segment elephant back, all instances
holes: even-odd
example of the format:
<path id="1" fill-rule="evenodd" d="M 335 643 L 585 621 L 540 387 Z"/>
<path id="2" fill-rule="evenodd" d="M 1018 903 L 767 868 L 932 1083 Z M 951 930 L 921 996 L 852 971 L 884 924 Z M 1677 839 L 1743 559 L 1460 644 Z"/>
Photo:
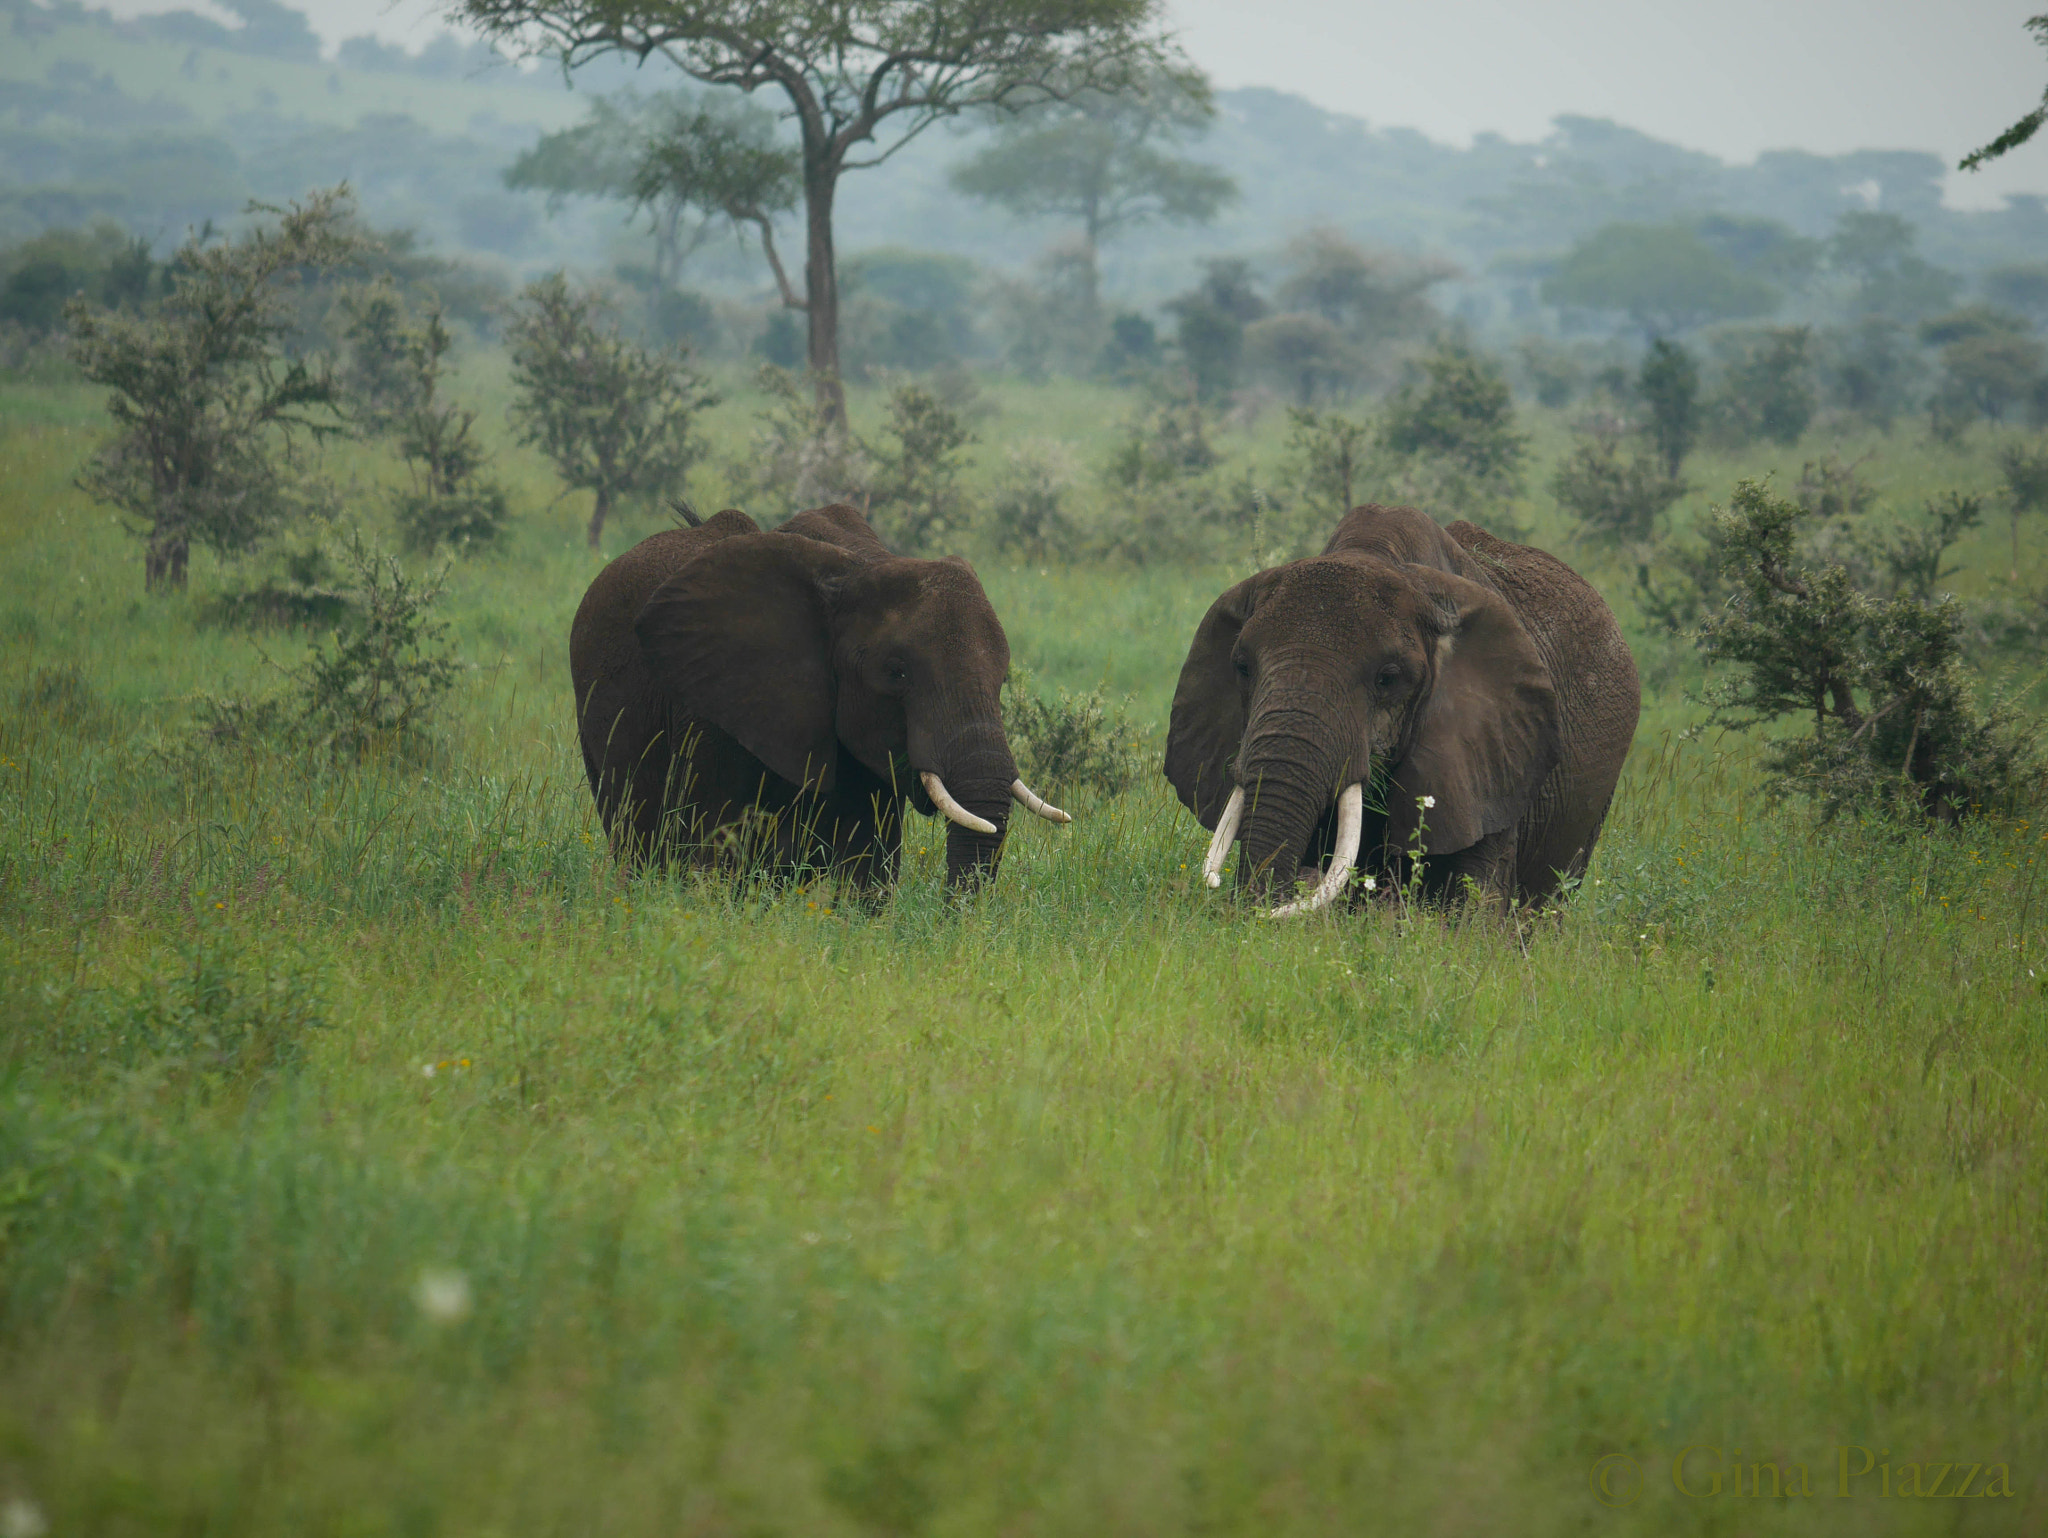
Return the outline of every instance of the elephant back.
<path id="1" fill-rule="evenodd" d="M 710 546 L 735 535 L 759 532 L 758 525 L 743 512 L 728 508 L 696 527 L 665 530 L 639 542 L 605 565 L 588 588 L 573 622 L 570 643 L 571 672 L 580 701 L 597 681 L 631 672 L 640 667 L 640 650 L 633 621 L 654 591 Z"/>

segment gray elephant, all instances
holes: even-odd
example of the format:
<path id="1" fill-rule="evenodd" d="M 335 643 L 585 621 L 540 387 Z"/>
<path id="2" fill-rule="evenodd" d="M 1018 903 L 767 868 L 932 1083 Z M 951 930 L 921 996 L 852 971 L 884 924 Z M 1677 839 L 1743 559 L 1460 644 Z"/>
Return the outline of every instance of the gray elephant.
<path id="1" fill-rule="evenodd" d="M 1608 608 L 1592 587 L 1556 558 L 1458 521 L 1445 530 L 1419 510 L 1366 505 L 1343 518 L 1322 555 L 1260 572 L 1222 593 L 1201 621 L 1175 690 L 1164 770 L 1182 801 L 1213 834 L 1204 874 L 1214 887 L 1234 841 L 1242 841 L 1237 880 L 1262 893 L 1313 878 L 1313 893 L 1272 909 L 1275 917 L 1321 907 L 1334 900 L 1356 867 L 1382 881 L 1407 879 L 1409 852 L 1421 851 L 1426 889 L 1435 897 L 1471 890 L 1524 903 L 1540 902 L 1587 867 L 1637 724 L 1641 694 L 1633 659 Z"/>
<path id="2" fill-rule="evenodd" d="M 589 587 L 572 625 L 570 655 L 584 763 L 606 832 L 622 860 L 835 871 L 870 889 L 897 878 L 904 803 L 948 819 L 947 882 L 959 887 L 995 873 L 1013 801 L 1056 823 L 1070 820 L 1022 783 L 1003 731 L 998 694 L 1010 661 L 1006 636 L 970 564 L 958 558 L 927 560 L 894 557 L 855 508 L 839 504 L 802 513 L 770 533 L 736 510 L 646 539 L 606 566 Z"/>

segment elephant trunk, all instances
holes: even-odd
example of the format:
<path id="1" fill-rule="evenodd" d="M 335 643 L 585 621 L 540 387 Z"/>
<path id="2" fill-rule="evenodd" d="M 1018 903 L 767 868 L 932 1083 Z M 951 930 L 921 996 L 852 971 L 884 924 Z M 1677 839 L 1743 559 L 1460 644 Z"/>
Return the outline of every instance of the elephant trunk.
<path id="1" fill-rule="evenodd" d="M 1240 880 L 1261 896 L 1293 885 L 1319 823 L 1330 814 L 1341 791 L 1363 777 L 1363 765 L 1354 761 L 1347 734 L 1333 729 L 1326 697 L 1323 701 L 1307 698 L 1276 701 L 1257 713 L 1247 732 L 1238 760 L 1237 778 L 1244 790 L 1241 830 Z"/>
<path id="2" fill-rule="evenodd" d="M 953 800 L 970 816 L 993 826 L 995 832 L 982 832 L 950 819 L 947 834 L 947 883 L 950 889 L 970 888 L 995 875 L 1010 816 L 1017 805 L 1010 789 L 1018 777 L 1016 765 L 999 727 L 974 728 L 957 740 L 945 756 L 946 766 L 940 777 Z"/>

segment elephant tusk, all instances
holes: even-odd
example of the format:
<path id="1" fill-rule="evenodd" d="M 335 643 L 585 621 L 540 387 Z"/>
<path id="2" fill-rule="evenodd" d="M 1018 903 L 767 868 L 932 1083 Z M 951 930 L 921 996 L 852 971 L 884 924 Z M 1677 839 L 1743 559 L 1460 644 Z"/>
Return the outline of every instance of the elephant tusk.
<path id="1" fill-rule="evenodd" d="M 1267 917 L 1277 919 L 1317 910 L 1329 904 L 1343 887 L 1356 861 L 1362 833 L 1362 786 L 1355 782 L 1345 788 L 1338 798 L 1338 823 L 1336 845 L 1332 862 L 1315 891 L 1309 897 L 1271 909 Z"/>
<path id="2" fill-rule="evenodd" d="M 1032 812 L 1050 822 L 1061 824 L 1072 823 L 1071 815 L 1046 801 L 1030 789 L 1020 778 L 1012 782 L 1011 791 L 1012 797 Z"/>
<path id="3" fill-rule="evenodd" d="M 1202 868 L 1203 877 L 1207 886 L 1213 889 L 1220 886 L 1222 867 L 1237 833 L 1242 818 L 1244 795 L 1242 786 L 1234 788 L 1216 826 Z"/>
<path id="4" fill-rule="evenodd" d="M 969 812 L 957 802 L 947 790 L 940 776 L 933 771 L 920 772 L 920 779 L 933 803 L 948 820 L 965 829 L 978 833 L 992 835 L 1000 832 L 995 824 Z"/>

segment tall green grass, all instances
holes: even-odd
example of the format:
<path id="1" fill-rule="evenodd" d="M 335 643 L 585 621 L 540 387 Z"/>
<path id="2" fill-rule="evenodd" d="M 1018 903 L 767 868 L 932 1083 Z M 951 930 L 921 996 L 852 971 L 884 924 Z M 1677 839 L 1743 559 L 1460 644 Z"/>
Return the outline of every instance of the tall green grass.
<path id="1" fill-rule="evenodd" d="M 1598 857 L 1574 903 L 1526 930 L 1377 908 L 1276 925 L 1199 886 L 1204 836 L 1154 776 L 1116 800 L 1080 799 L 1073 827 L 1020 826 L 992 891 L 963 903 L 941 891 L 941 841 L 917 823 L 901 889 L 871 906 L 826 887 L 623 876 L 602 852 L 574 747 L 564 652 L 568 618 L 595 564 L 530 466 L 514 546 L 457 570 L 449 605 L 471 672 L 434 744 L 358 767 L 194 739 L 195 694 L 256 686 L 303 641 L 208 628 L 203 561 L 191 597 L 142 602 L 135 546 L 68 486 L 91 436 L 53 411 L 0 446 L 0 1507 L 31 1501 L 55 1533 L 2031 1532 L 2047 1521 L 2048 1062 L 2043 831 L 2020 821 L 1929 833 L 1811 822 L 1759 804 L 1746 741 L 1682 737 L 1693 715 L 1675 691 L 1654 699 Z M 1043 681 L 1127 692 L 1158 723 L 1192 624 L 1229 572 L 1036 570 L 982 563 L 1016 653 Z M 2005 1466 L 2012 1494 L 1953 1502 L 1884 1495 L 1952 1463 Z M 1738 1498 L 1726 1469 L 1806 1464 L 1814 1497 Z M 1902 449 L 1899 481 L 1950 473 Z"/>

